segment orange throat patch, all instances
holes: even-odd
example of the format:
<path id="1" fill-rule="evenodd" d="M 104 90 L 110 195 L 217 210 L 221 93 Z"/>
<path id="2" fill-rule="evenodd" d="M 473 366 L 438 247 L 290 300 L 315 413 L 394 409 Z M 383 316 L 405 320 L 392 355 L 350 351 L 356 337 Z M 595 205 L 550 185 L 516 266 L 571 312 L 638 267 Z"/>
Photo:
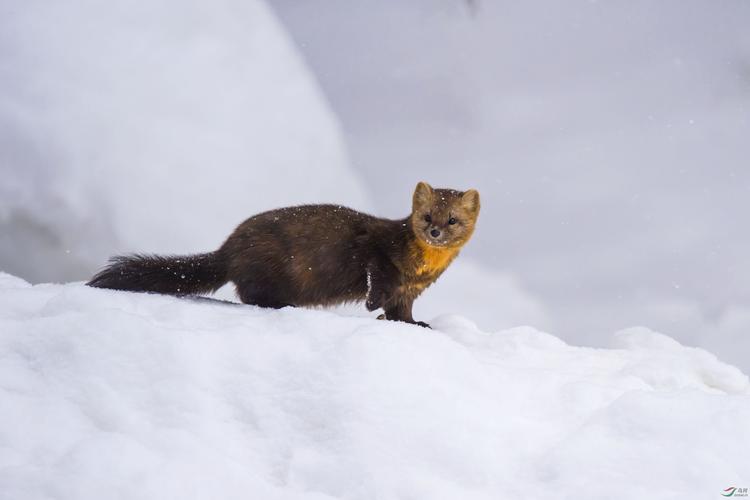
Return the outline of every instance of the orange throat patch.
<path id="1" fill-rule="evenodd" d="M 434 274 L 443 271 L 452 261 L 460 251 L 460 247 L 438 247 L 430 245 L 417 238 L 416 252 L 422 263 L 416 268 L 416 275 L 429 274 Z"/>

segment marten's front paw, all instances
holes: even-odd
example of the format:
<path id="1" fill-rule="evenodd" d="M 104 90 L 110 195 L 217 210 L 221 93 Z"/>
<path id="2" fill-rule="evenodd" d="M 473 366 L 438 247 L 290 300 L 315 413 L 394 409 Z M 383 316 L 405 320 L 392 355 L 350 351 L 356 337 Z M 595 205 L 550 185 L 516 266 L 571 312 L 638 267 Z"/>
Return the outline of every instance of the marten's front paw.
<path id="1" fill-rule="evenodd" d="M 421 321 L 417 321 L 413 324 L 415 324 L 422 327 L 431 329 L 431 327 L 428 323 Z"/>
<path id="2" fill-rule="evenodd" d="M 369 294 L 366 300 L 366 306 L 367 310 L 371 312 L 376 310 L 382 307 L 384 301 L 383 300 L 382 295 L 376 299 L 374 294 Z"/>
<path id="3" fill-rule="evenodd" d="M 388 295 L 385 290 L 378 288 L 374 287 L 367 291 L 366 300 L 365 304 L 367 309 L 371 312 L 384 307 L 388 301 Z"/>

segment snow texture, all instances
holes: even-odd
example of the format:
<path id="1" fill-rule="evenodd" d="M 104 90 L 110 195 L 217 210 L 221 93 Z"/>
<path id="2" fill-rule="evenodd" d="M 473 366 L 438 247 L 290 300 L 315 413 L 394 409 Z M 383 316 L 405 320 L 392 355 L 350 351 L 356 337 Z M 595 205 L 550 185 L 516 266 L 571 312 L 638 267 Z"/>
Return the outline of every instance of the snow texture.
<path id="1" fill-rule="evenodd" d="M 459 316 L 424 317 L 435 329 L 306 309 L 271 310 L 204 299 L 196 300 L 86 288 L 80 284 L 32 286 L 8 274 L 0 274 L 0 496 L 3 500 L 60 499 L 366 499 L 570 499 L 714 498 L 726 487 L 749 485 L 750 387 L 747 376 L 701 349 L 686 347 L 661 334 L 640 327 L 617 333 L 611 349 L 575 348 L 548 334 L 526 327 L 490 333 Z"/>
<path id="2" fill-rule="evenodd" d="M 114 253 L 135 252 L 189 253 L 216 249 L 238 223 L 255 213 L 280 206 L 313 202 L 336 202 L 367 209 L 366 195 L 349 167 L 338 124 L 311 75 L 267 5 L 261 0 L 221 0 L 209 3 L 156 0 L 97 2 L 87 0 L 0 2 L 0 264 L 0 268 L 36 282 L 80 280 L 89 276 Z"/>

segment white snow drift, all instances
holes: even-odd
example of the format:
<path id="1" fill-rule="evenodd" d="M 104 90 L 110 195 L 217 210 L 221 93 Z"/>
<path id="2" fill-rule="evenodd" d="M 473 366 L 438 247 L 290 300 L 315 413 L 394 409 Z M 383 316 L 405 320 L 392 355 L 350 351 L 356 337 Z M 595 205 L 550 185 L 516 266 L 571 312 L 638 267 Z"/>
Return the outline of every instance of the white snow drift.
<path id="1" fill-rule="evenodd" d="M 34 281 L 63 281 L 87 277 L 112 254 L 132 251 L 191 252 L 216 249 L 237 223 L 260 210 L 305 202 L 337 202 L 367 209 L 363 188 L 349 169 L 338 125 L 307 68 L 263 0 L 221 0 L 203 3 L 174 0 L 109 1 L 69 0 L 58 2 L 31 0 L 18 2 L 0 0 L 0 268 Z"/>
<path id="2" fill-rule="evenodd" d="M 481 332 L 469 321 L 457 316 L 431 317 L 434 330 L 317 310 L 289 309 L 274 311 L 227 303 L 90 289 L 79 284 L 33 286 L 6 274 L 0 276 L 0 498 L 7 499 L 310 499 L 381 499 L 715 498 L 725 487 L 750 485 L 750 387 L 747 376 L 702 350 L 682 346 L 670 338 L 641 328 L 618 333 L 612 349 L 571 347 L 553 336 L 525 327 L 494 333 Z"/>

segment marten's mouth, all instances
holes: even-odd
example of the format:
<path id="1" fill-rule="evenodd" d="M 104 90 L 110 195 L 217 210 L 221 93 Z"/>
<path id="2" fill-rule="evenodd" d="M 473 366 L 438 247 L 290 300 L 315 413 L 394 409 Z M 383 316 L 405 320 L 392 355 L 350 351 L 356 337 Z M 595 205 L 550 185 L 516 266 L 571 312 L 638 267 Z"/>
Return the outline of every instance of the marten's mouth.
<path id="1" fill-rule="evenodd" d="M 428 236 L 426 236 L 422 239 L 429 245 L 439 247 L 443 247 L 448 246 L 448 241 L 447 241 L 443 239 L 435 239 Z"/>

